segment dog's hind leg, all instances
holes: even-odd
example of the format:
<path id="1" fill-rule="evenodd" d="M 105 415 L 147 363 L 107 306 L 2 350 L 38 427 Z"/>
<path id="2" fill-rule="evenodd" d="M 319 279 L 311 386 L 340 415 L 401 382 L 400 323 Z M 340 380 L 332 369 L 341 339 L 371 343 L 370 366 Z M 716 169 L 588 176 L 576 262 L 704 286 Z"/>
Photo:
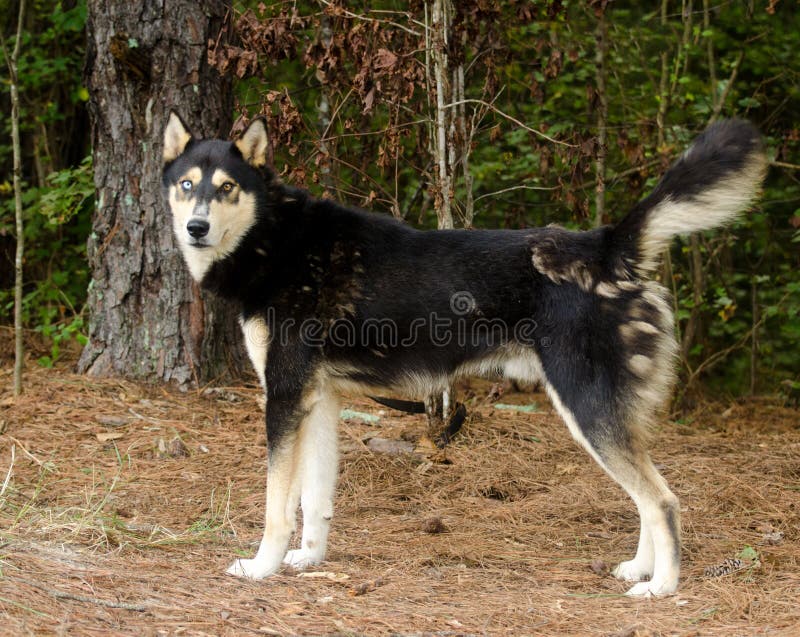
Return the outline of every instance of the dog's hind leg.
<path id="1" fill-rule="evenodd" d="M 631 596 L 663 595 L 673 593 L 677 589 L 680 566 L 680 514 L 678 501 L 654 466 L 646 450 L 633 448 L 612 450 L 604 459 L 604 468 L 627 492 L 635 502 L 640 516 L 640 537 L 636 554 L 632 560 L 620 563 L 612 572 L 618 578 L 630 581 L 642 580 L 649 576 L 649 581 L 640 581 L 627 592 Z"/>
<path id="2" fill-rule="evenodd" d="M 621 563 L 613 572 L 620 579 L 635 581 L 650 578 L 635 585 L 626 593 L 633 596 L 663 595 L 673 593 L 677 589 L 680 566 L 680 515 L 678 501 L 656 469 L 644 447 L 635 434 L 620 424 L 614 424 L 605 414 L 597 413 L 597 404 L 593 405 L 594 417 L 575 415 L 593 413 L 587 406 L 592 401 L 585 391 L 571 401 L 578 404 L 565 404 L 558 392 L 548 382 L 547 390 L 552 402 L 566 423 L 573 436 L 614 480 L 625 490 L 635 503 L 640 517 L 640 537 L 636 554 L 632 560 Z"/>
<path id="3" fill-rule="evenodd" d="M 633 559 L 620 563 L 611 571 L 616 578 L 627 581 L 638 582 L 650 579 L 653 574 L 655 558 L 653 536 L 650 524 L 637 504 L 637 510 L 640 517 L 640 534 L 636 553 Z"/>
<path id="4" fill-rule="evenodd" d="M 333 504 L 338 465 L 337 432 L 339 401 L 326 387 L 315 392 L 310 409 L 299 429 L 298 467 L 300 472 L 301 494 L 301 506 L 303 514 L 303 529 L 300 549 L 289 550 L 282 561 L 296 568 L 304 568 L 320 563 L 324 558 L 327 545 L 328 533 L 333 513 Z"/>

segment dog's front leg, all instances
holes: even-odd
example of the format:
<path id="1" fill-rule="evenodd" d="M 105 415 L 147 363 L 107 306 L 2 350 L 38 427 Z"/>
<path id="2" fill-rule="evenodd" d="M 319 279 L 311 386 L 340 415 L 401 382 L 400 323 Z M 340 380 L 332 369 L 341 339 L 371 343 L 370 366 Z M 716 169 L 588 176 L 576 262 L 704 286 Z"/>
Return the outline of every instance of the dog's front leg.
<path id="1" fill-rule="evenodd" d="M 258 579 L 268 576 L 278 570 L 286 553 L 294 527 L 301 487 L 301 436 L 300 426 L 304 419 L 305 410 L 302 399 L 307 379 L 307 365 L 297 363 L 309 360 L 297 350 L 274 344 L 270 348 L 270 364 L 266 369 L 265 379 L 267 400 L 266 407 L 266 422 L 268 453 L 265 523 L 264 533 L 255 558 L 237 560 L 227 569 L 230 574 Z"/>
<path id="2" fill-rule="evenodd" d="M 276 445 L 269 445 L 266 497 L 265 528 L 256 556 L 252 559 L 238 559 L 228 568 L 227 573 L 238 576 L 261 579 L 277 571 L 286 552 L 295 523 L 295 517 L 299 494 L 299 486 L 297 460 L 297 435 L 293 432 Z"/>

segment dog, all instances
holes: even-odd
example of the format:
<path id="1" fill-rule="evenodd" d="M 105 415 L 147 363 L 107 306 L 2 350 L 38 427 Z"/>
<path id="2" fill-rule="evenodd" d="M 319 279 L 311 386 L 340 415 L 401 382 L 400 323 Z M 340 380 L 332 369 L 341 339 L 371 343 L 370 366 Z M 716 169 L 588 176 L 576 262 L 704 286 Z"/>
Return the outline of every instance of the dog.
<path id="1" fill-rule="evenodd" d="M 317 564 L 325 557 L 337 476 L 338 392 L 391 391 L 414 398 L 439 393 L 465 375 L 498 374 L 527 383 L 540 382 L 574 438 L 631 497 L 640 516 L 640 535 L 635 556 L 612 570 L 615 577 L 635 583 L 627 593 L 633 596 L 666 595 L 677 590 L 680 565 L 680 514 L 678 501 L 654 466 L 646 448 L 648 429 L 669 397 L 675 381 L 676 342 L 669 292 L 650 277 L 675 235 L 719 227 L 734 220 L 757 196 L 768 165 L 759 133 L 745 120 L 726 120 L 711 125 L 667 171 L 653 191 L 616 224 L 581 232 L 553 226 L 521 230 L 419 231 L 386 216 L 347 207 L 282 183 L 267 165 L 268 134 L 263 119 L 254 119 L 235 141 L 199 139 L 173 110 L 164 129 L 162 190 L 172 216 L 175 238 L 195 281 L 238 307 L 247 350 L 265 393 L 268 458 L 265 531 L 254 559 L 237 559 L 226 572 L 259 580 L 277 571 L 283 562 L 299 569 Z M 300 548 L 288 550 L 299 503 L 304 516 Z"/>

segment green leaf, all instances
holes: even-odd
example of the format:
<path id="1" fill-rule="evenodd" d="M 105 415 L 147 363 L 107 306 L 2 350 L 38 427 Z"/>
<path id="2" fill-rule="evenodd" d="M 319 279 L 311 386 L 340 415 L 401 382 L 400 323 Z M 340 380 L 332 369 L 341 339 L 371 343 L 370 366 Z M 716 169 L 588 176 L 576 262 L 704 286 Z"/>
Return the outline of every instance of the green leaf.
<path id="1" fill-rule="evenodd" d="M 500 403 L 496 403 L 492 406 L 497 409 L 515 411 L 523 413 L 533 413 L 538 411 L 538 405 L 535 403 L 524 405 L 506 404 Z"/>
<path id="2" fill-rule="evenodd" d="M 761 106 L 761 103 L 757 99 L 750 97 L 746 97 L 738 100 L 738 105 L 744 108 L 757 108 Z"/>
<path id="3" fill-rule="evenodd" d="M 756 550 L 751 546 L 747 545 L 736 555 L 739 559 L 753 562 L 758 560 L 758 554 Z"/>

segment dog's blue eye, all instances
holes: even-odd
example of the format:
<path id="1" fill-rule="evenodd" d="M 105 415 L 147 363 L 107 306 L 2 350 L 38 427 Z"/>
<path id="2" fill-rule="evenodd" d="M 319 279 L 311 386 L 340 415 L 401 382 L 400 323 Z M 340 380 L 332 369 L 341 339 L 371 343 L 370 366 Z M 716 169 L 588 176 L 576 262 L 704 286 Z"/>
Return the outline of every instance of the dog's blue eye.
<path id="1" fill-rule="evenodd" d="M 185 192 L 191 191 L 193 185 L 191 181 L 189 180 L 183 180 L 180 182 L 180 186 Z"/>

